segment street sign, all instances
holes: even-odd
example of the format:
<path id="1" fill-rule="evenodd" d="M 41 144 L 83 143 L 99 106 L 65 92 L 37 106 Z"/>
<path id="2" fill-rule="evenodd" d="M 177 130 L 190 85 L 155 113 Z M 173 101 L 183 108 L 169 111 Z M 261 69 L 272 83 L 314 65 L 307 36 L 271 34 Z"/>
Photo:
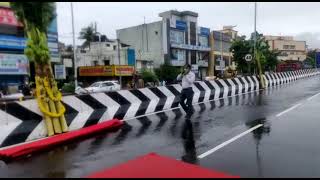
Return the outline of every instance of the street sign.
<path id="1" fill-rule="evenodd" d="M 245 60 L 249 62 L 253 59 L 252 58 L 251 54 L 248 54 L 245 56 Z"/>

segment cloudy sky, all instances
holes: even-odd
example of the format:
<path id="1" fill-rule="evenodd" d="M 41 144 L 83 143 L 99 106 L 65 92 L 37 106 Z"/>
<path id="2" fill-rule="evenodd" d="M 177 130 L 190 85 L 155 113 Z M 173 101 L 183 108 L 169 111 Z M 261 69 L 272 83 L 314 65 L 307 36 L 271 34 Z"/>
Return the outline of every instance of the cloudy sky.
<path id="1" fill-rule="evenodd" d="M 116 38 L 116 30 L 122 28 L 138 25 L 143 23 L 145 18 L 146 23 L 157 21 L 162 19 L 157 15 L 161 12 L 173 9 L 180 11 L 187 10 L 193 11 L 199 14 L 198 20 L 199 26 L 208 27 L 215 30 L 221 30 L 223 25 L 237 25 L 235 29 L 242 35 L 248 36 L 254 29 L 254 2 L 73 2 L 74 10 L 75 25 L 76 39 L 81 29 L 93 22 L 97 22 L 97 27 L 99 32 L 106 34 L 108 38 Z M 316 2 L 259 2 L 257 10 L 257 31 L 267 35 L 291 35 L 295 37 L 299 40 L 303 40 L 307 41 L 307 45 L 312 48 L 320 47 L 320 27 L 319 23 L 320 13 L 319 9 L 320 3 Z M 70 2 L 57 2 L 58 26 L 59 40 L 67 44 L 72 44 L 72 27 Z M 83 42 L 77 38 L 76 43 L 79 44 Z"/>

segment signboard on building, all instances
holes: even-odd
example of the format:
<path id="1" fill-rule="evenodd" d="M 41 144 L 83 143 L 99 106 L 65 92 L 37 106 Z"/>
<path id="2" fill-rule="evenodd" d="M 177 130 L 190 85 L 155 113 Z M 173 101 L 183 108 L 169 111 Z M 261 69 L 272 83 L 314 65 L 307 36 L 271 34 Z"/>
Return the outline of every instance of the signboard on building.
<path id="1" fill-rule="evenodd" d="M 187 28 L 187 23 L 185 21 L 177 20 L 176 21 L 176 25 L 175 23 L 176 27 L 174 28 L 185 31 Z"/>
<path id="2" fill-rule="evenodd" d="M 79 67 L 79 75 L 82 76 L 132 76 L 134 72 L 134 66 L 122 65 L 112 65 L 110 66 L 85 66 Z"/>
<path id="3" fill-rule="evenodd" d="M 29 61 L 25 55 L 10 54 L 6 54 L 0 53 L 0 74 L 3 75 L 25 75 L 29 74 Z"/>
<path id="4" fill-rule="evenodd" d="M 82 66 L 84 67 L 79 67 L 79 76 L 113 76 L 113 73 L 112 66 Z"/>
<path id="5" fill-rule="evenodd" d="M 51 62 L 60 62 L 60 56 L 58 48 L 58 39 L 57 22 L 57 17 L 55 17 L 50 24 L 48 28 L 48 34 L 47 32 L 48 42 L 48 46 L 50 53 L 51 58 Z M 55 13 L 56 15 L 56 12 Z"/>
<path id="6" fill-rule="evenodd" d="M 206 51 L 210 51 L 211 49 L 210 47 L 200 46 L 191 45 L 187 44 L 179 44 L 171 43 L 171 47 L 176 48 L 191 50 Z"/>
<path id="7" fill-rule="evenodd" d="M 192 71 L 196 74 L 198 74 L 199 70 L 199 66 L 196 64 L 192 64 L 191 67 L 191 71 Z"/>
<path id="8" fill-rule="evenodd" d="M 10 2 L 0 2 L 0 7 L 10 8 Z"/>
<path id="9" fill-rule="evenodd" d="M 210 34 L 210 29 L 209 28 L 201 27 L 200 28 L 200 35 L 207 36 L 211 35 Z"/>
<path id="10" fill-rule="evenodd" d="M 18 22 L 17 18 L 16 18 L 14 13 L 13 10 L 6 8 L 0 8 L 0 24 L 6 25 L 19 26 L 23 26 L 22 23 Z"/>
<path id="11" fill-rule="evenodd" d="M 134 72 L 134 67 L 132 66 L 121 65 L 119 66 L 114 66 L 114 75 L 117 76 L 132 76 Z"/>
<path id="12" fill-rule="evenodd" d="M 13 36 L 5 35 L 0 35 L 0 48 L 7 49 L 11 49 L 24 50 L 24 49 L 26 45 L 26 38 Z"/>
<path id="13" fill-rule="evenodd" d="M 65 66 L 63 65 L 54 65 L 55 73 L 55 79 L 66 79 L 66 75 Z"/>

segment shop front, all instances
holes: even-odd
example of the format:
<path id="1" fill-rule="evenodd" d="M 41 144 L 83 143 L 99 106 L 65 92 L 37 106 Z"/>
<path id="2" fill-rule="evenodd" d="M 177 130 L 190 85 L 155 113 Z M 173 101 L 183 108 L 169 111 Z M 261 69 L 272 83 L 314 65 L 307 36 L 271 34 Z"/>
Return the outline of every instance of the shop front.
<path id="1" fill-rule="evenodd" d="M 25 83 L 28 83 L 29 79 L 29 61 L 25 55 L 14 54 L 10 54 L 0 53 L 0 89 L 2 90 L 6 90 L 10 87 L 16 86 L 14 87 L 16 87 L 20 86 Z"/>
<path id="2" fill-rule="evenodd" d="M 85 87 L 97 81 L 115 80 L 119 81 L 122 85 L 123 88 L 126 84 L 131 82 L 134 71 L 134 66 L 122 65 L 111 65 L 109 66 L 85 66 L 79 67 L 79 82 L 82 82 L 84 87 Z"/>

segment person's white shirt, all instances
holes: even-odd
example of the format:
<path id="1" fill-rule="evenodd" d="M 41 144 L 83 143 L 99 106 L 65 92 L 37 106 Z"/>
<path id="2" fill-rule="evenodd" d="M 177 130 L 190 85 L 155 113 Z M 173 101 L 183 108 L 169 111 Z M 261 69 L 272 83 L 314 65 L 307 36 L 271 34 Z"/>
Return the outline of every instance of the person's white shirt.
<path id="1" fill-rule="evenodd" d="M 189 73 L 185 75 L 179 74 L 177 78 L 177 80 L 182 80 L 182 87 L 183 89 L 187 88 L 192 87 L 193 84 L 195 80 L 195 74 L 191 71 L 189 71 Z"/>

